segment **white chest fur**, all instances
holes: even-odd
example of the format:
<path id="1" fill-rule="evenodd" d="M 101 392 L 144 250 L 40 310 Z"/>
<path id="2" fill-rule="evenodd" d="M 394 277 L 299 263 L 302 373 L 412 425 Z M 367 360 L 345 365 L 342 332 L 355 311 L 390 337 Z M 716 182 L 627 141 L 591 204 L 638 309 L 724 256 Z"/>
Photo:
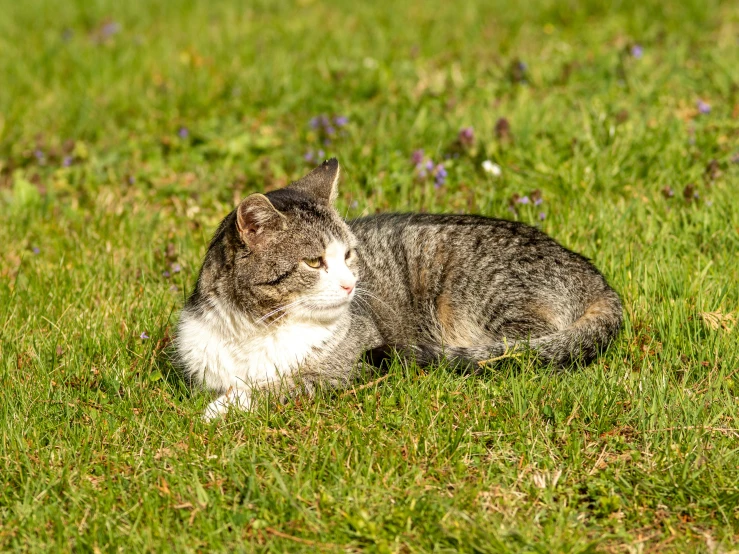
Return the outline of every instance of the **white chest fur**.
<path id="1" fill-rule="evenodd" d="M 178 327 L 176 342 L 178 354 L 186 372 L 193 382 L 203 384 L 207 389 L 222 393 L 231 388 L 244 389 L 278 383 L 280 379 L 296 372 L 312 351 L 327 342 L 334 334 L 334 325 L 322 325 L 315 322 L 289 321 L 282 325 L 268 326 L 253 322 L 250 318 L 217 305 L 199 314 L 183 311 Z"/>

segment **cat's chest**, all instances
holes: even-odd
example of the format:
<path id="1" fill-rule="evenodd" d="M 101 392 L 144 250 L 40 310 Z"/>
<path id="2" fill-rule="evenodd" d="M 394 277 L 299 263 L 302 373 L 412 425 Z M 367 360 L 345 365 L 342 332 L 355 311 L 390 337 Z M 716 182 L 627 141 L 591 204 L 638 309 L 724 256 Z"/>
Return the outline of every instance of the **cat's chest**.
<path id="1" fill-rule="evenodd" d="M 321 325 L 311 322 L 289 322 L 275 327 L 259 325 L 219 310 L 215 310 L 208 315 L 188 318 L 184 316 L 178 330 L 178 347 L 189 374 L 210 389 L 223 390 L 233 387 L 259 385 L 276 382 L 298 370 L 309 357 L 318 355 L 335 334 L 334 326 Z"/>
<path id="2" fill-rule="evenodd" d="M 237 340 L 230 345 L 231 353 L 236 363 L 236 367 L 248 372 L 252 376 L 258 378 L 262 376 L 270 378 L 281 372 L 287 372 L 297 368 L 309 355 L 313 354 L 333 336 L 333 328 L 310 323 L 295 322 L 283 325 L 276 329 L 258 330 L 254 332 L 244 334 L 243 340 Z"/>

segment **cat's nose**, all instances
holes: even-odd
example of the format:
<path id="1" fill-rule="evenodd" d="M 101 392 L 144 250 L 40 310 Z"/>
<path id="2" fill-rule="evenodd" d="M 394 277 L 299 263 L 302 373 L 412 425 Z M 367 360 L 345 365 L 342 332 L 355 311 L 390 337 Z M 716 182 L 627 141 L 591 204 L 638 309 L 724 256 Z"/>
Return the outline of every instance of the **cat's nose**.
<path id="1" fill-rule="evenodd" d="M 354 284 L 340 284 L 341 288 L 346 291 L 347 294 L 351 294 L 351 293 L 354 288 Z"/>

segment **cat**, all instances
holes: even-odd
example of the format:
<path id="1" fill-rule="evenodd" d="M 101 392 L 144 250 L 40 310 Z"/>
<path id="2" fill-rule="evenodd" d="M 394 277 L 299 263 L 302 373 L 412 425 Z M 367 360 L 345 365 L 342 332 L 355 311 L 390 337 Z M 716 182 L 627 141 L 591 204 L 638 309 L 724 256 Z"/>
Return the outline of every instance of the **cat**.
<path id="1" fill-rule="evenodd" d="M 206 408 L 205 419 L 215 419 L 232 407 L 248 410 L 253 407 L 255 390 L 278 392 L 284 398 L 301 392 L 310 395 L 317 386 L 343 389 L 360 373 L 363 353 L 394 351 L 423 365 L 446 359 L 453 364 L 474 368 L 524 349 L 533 351 L 543 363 L 564 366 L 592 361 L 619 332 L 623 312 L 619 296 L 586 258 L 568 250 L 536 228 L 517 222 L 472 215 L 384 214 L 345 222 L 334 209 L 340 170 L 338 160 L 330 159 L 301 179 L 280 190 L 247 196 L 220 224 L 210 244 L 195 287 L 180 315 L 174 344 L 186 379 L 221 395 Z"/>

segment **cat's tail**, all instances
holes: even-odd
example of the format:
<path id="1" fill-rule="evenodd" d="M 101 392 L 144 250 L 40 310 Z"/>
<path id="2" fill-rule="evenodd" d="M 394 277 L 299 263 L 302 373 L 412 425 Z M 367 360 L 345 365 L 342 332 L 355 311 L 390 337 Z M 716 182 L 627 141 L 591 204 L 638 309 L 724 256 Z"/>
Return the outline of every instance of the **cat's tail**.
<path id="1" fill-rule="evenodd" d="M 532 350 L 543 363 L 563 367 L 578 363 L 587 364 L 606 348 L 619 332 L 622 320 L 622 307 L 618 295 L 608 288 L 605 294 L 591 303 L 578 319 L 565 328 L 556 332 L 529 340 L 503 341 L 487 345 L 464 347 L 429 345 L 421 345 L 397 349 L 403 356 L 413 359 L 420 365 L 435 363 L 445 358 L 454 365 L 461 366 L 470 370 L 480 369 L 488 364 L 514 357 L 528 350 Z"/>

